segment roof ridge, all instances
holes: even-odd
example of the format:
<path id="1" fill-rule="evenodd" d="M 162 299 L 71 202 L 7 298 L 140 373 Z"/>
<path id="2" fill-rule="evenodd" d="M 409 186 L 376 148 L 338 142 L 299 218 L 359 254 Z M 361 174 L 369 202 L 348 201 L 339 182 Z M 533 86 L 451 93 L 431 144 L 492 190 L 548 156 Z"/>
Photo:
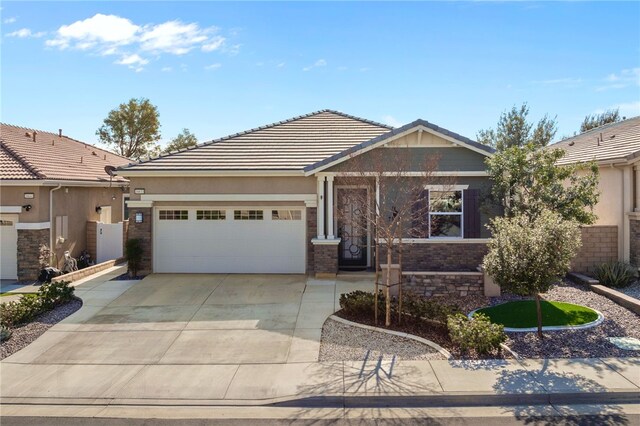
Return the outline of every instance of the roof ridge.
<path id="1" fill-rule="evenodd" d="M 328 109 L 323 109 L 292 117 L 288 119 L 275 122 L 265 125 L 253 128 L 208 141 L 200 143 L 194 146 L 173 151 L 148 158 L 144 160 L 140 160 L 137 164 L 143 164 L 156 159 L 168 157 L 178 153 L 187 151 L 206 146 L 208 146 L 236 137 L 262 130 L 272 128 L 278 125 L 290 123 L 294 121 L 324 113 L 331 113 L 345 117 L 381 127 L 391 130 L 393 128 L 389 126 L 369 120 L 354 116 L 334 110 Z"/>
<path id="2" fill-rule="evenodd" d="M 37 178 L 41 179 L 45 179 L 47 177 L 39 169 L 30 163 L 28 161 L 25 157 L 21 155 L 14 150 L 5 143 L 4 140 L 0 139 L 0 146 L 11 156 L 24 166 L 30 173 L 34 174 Z"/>
<path id="3" fill-rule="evenodd" d="M 85 142 L 79 140 L 63 134 L 61 137 L 70 141 L 94 148 L 106 153 L 117 156 L 124 159 L 130 160 L 129 158 L 125 157 L 113 152 L 89 143 Z M 60 135 L 49 131 L 32 128 L 10 124 L 4 122 L 0 122 L 0 126 L 6 126 L 24 130 L 29 131 L 34 131 L 38 133 L 47 133 L 55 136 L 56 137 L 60 137 Z M 0 135 L 0 139 L 2 139 L 1 134 Z"/>
<path id="4" fill-rule="evenodd" d="M 632 117 L 623 120 L 615 122 L 605 124 L 578 134 L 571 136 L 565 138 L 551 144 L 549 146 L 555 145 L 575 138 L 582 137 L 591 133 L 598 132 L 603 130 L 607 128 L 614 127 L 620 125 L 629 121 L 640 119 L 640 115 Z"/>

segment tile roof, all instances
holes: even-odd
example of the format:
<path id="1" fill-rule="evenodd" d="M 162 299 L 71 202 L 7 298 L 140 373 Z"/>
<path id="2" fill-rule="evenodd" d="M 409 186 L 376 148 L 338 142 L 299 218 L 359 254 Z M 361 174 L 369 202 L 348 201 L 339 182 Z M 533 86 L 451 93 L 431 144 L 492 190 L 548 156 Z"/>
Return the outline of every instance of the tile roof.
<path id="1" fill-rule="evenodd" d="M 128 164 L 130 160 L 99 148 L 70 138 L 53 133 L 15 126 L 2 123 L 0 127 L 0 180 L 41 179 L 87 181 L 102 181 L 109 182 L 110 178 L 104 168 L 109 165 L 117 167 Z M 125 181 L 124 178 L 116 176 L 113 181 Z M 35 131 L 37 141 L 32 140 Z"/>
<path id="2" fill-rule="evenodd" d="M 630 161 L 640 156 L 640 116 L 602 126 L 551 145 L 548 148 L 562 148 L 566 154 L 558 163 L 567 164 L 591 161 Z"/>
<path id="3" fill-rule="evenodd" d="M 305 167 L 305 172 L 310 172 L 316 169 L 339 160 L 360 150 L 384 141 L 392 137 L 403 133 L 411 129 L 419 126 L 423 126 L 439 133 L 447 136 L 464 145 L 473 147 L 489 155 L 493 154 L 495 150 L 488 146 L 477 142 L 422 119 L 418 119 L 410 123 L 387 132 L 374 138 L 353 146 L 346 150 L 324 159 L 316 163 Z"/>
<path id="4" fill-rule="evenodd" d="M 126 170 L 141 171 L 241 170 L 272 170 L 301 170 L 310 165 L 385 133 L 389 132 L 393 127 L 330 110 L 322 110 L 316 112 L 242 132 L 208 142 L 187 150 L 182 150 L 135 164 L 130 165 Z"/>

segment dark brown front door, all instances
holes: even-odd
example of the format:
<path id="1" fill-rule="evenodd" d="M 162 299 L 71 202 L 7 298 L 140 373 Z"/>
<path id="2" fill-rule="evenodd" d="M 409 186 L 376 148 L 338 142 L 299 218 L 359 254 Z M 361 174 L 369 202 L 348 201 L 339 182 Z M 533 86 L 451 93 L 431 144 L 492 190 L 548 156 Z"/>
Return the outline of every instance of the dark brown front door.
<path id="1" fill-rule="evenodd" d="M 342 269 L 357 269 L 366 268 L 367 264 L 367 237 L 368 231 L 366 218 L 365 216 L 366 212 L 367 188 L 344 188 L 336 187 L 336 193 L 338 214 L 337 215 L 337 221 L 338 237 L 342 239 L 339 246 L 339 267 Z"/>

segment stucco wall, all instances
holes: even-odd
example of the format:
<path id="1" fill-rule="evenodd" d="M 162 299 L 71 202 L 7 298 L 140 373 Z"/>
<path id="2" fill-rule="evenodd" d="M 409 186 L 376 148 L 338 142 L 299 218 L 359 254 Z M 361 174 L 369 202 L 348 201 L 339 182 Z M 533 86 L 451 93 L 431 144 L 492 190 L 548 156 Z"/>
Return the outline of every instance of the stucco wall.
<path id="1" fill-rule="evenodd" d="M 316 177 L 291 176 L 289 177 L 167 177 L 132 177 L 130 181 L 131 195 L 131 200 L 140 200 L 140 195 L 134 193 L 134 188 L 145 188 L 145 194 L 279 194 L 316 194 Z"/>
<path id="2" fill-rule="evenodd" d="M 35 223 L 48 221 L 49 211 L 49 187 L 33 186 L 5 186 L 0 182 L 1 189 L 0 192 L 0 205 L 5 206 L 21 206 L 29 204 L 33 207 L 27 212 L 24 208 L 20 214 L 20 222 Z M 24 193 L 34 193 L 34 199 L 24 199 Z"/>

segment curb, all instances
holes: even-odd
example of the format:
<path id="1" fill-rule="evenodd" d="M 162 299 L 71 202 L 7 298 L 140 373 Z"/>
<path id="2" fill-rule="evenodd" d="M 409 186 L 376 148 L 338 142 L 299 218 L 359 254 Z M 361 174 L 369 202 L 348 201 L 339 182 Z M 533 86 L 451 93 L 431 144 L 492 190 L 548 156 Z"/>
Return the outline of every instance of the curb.
<path id="1" fill-rule="evenodd" d="M 367 330 L 383 333 L 413 340 L 431 347 L 436 350 L 448 360 L 454 359 L 450 352 L 443 348 L 439 345 L 429 340 L 407 333 L 400 332 L 376 327 L 357 323 L 344 319 L 335 315 L 331 315 L 329 318 L 343 324 Z"/>

